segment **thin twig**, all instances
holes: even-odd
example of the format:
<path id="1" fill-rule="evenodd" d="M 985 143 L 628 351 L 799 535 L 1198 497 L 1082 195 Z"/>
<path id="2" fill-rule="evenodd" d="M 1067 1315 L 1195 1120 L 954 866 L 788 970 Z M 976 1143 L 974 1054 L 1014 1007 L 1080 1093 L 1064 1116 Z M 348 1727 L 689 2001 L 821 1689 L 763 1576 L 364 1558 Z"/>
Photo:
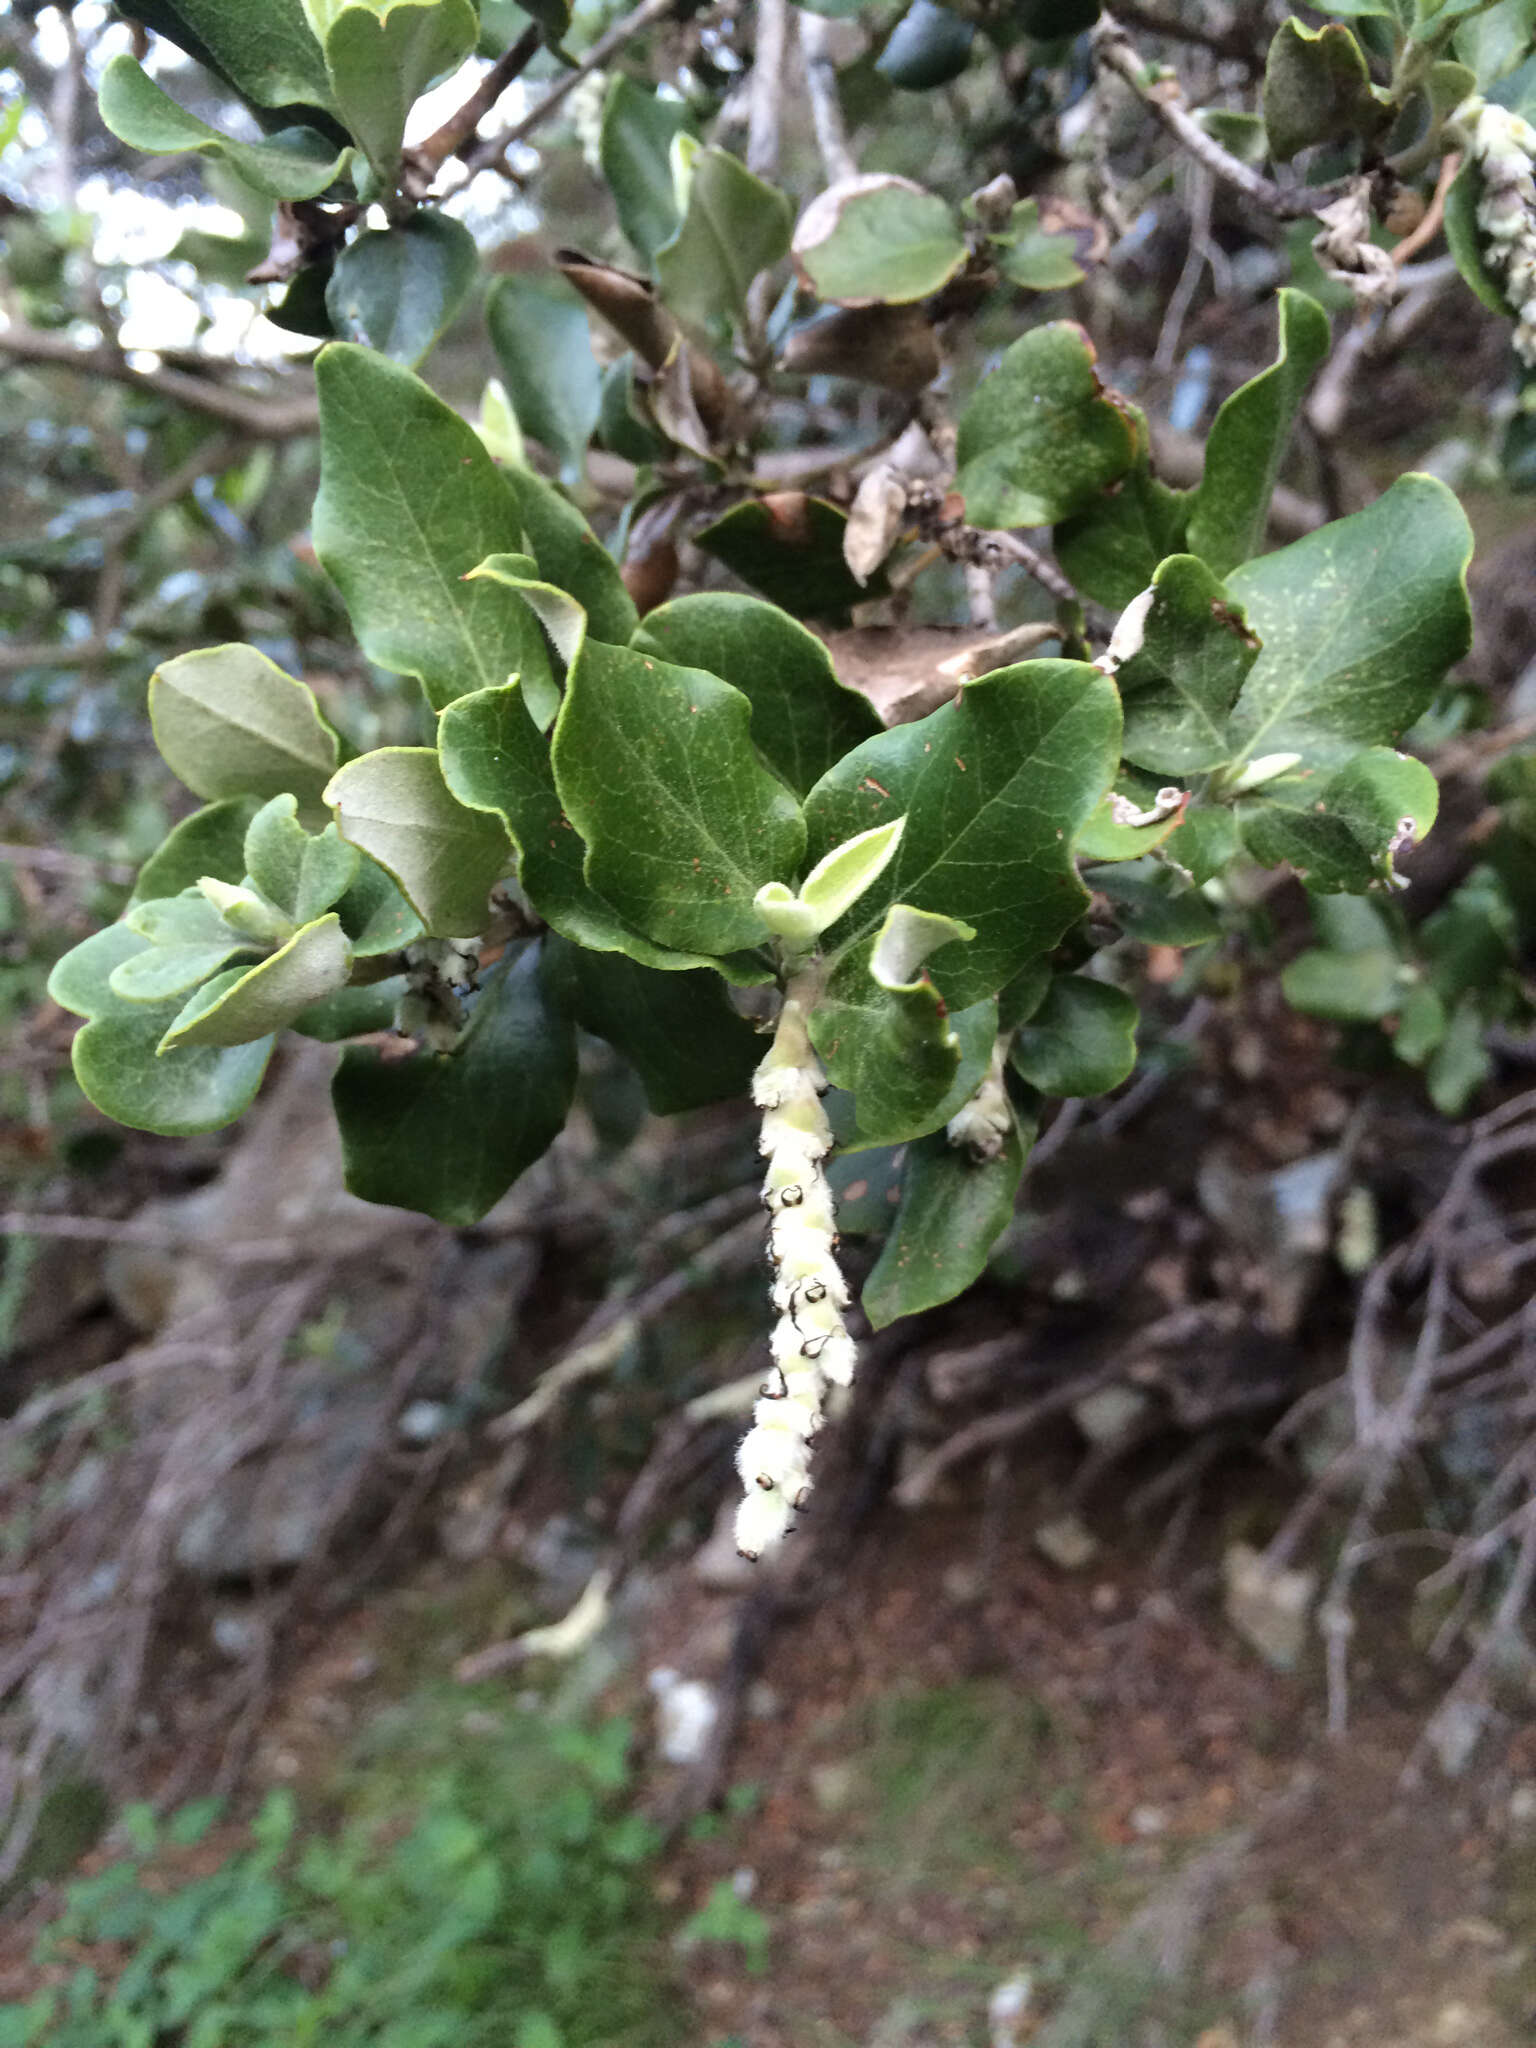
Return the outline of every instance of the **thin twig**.
<path id="1" fill-rule="evenodd" d="M 829 185 L 856 177 L 858 165 L 850 149 L 838 91 L 836 71 L 831 58 L 828 23 L 820 16 L 801 10 L 798 35 L 818 147 Z"/>
<path id="2" fill-rule="evenodd" d="M 1229 153 L 1197 122 L 1182 101 L 1176 81 L 1165 78 L 1151 83 L 1147 65 L 1118 21 L 1106 11 L 1090 35 L 1095 62 L 1122 78 L 1183 147 L 1219 179 L 1279 219 L 1301 219 L 1335 200 L 1350 188 L 1348 178 L 1317 187 L 1284 188 Z"/>
<path id="3" fill-rule="evenodd" d="M 519 38 L 490 66 L 464 103 L 431 135 L 414 150 L 413 154 L 428 174 L 435 174 L 450 157 L 465 151 L 474 140 L 479 126 L 511 83 L 517 79 L 540 48 L 541 32 L 538 22 L 531 20 Z"/>
<path id="4" fill-rule="evenodd" d="M 749 93 L 748 137 L 746 151 L 746 167 L 757 177 L 772 181 L 779 169 L 787 42 L 788 0 L 759 0 L 755 10 L 755 46 Z"/>
<path id="5" fill-rule="evenodd" d="M 476 145 L 464 158 L 470 172 L 502 166 L 508 151 L 528 138 L 549 119 L 587 76 L 599 69 L 633 37 L 673 12 L 679 0 L 641 0 L 641 4 L 595 42 L 576 66 L 553 85 L 538 104 L 509 129 Z"/>

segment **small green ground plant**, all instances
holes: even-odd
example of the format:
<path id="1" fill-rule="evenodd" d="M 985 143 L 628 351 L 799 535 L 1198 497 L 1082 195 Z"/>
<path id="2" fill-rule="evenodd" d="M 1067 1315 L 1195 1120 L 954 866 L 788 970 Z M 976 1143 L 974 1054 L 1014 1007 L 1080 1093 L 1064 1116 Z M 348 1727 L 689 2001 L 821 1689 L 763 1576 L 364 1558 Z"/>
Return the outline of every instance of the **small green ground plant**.
<path id="1" fill-rule="evenodd" d="M 0 2009 L 0 2043 L 12 2048 L 296 2048 L 620 2048 L 660 2048 L 679 2039 L 681 2004 L 666 1975 L 662 1927 L 647 1890 L 657 1831 L 627 1806 L 629 1727 L 620 1720 L 587 1727 L 503 1706 L 481 1716 L 499 1731 L 456 1740 L 463 1761 L 450 1765 L 413 1749 L 403 1763 L 376 1756 L 349 1789 L 353 1816 L 334 1833 L 301 1828 L 293 1795 L 275 1790 L 213 1869 L 189 1878 L 172 1874 L 192 1851 L 206 1859 L 220 1804 L 202 1800 L 159 1824 L 146 1806 L 128 1808 L 118 1824 L 132 1851 L 68 1887 L 63 1910 L 42 1935 L 34 1959 L 49 1988 Z"/>

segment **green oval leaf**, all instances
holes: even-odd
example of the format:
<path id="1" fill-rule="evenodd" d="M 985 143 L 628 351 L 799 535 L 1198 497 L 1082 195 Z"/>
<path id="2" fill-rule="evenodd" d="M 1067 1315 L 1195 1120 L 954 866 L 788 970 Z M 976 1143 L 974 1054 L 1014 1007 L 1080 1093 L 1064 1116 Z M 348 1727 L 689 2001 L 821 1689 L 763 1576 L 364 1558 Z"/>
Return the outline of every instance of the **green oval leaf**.
<path id="1" fill-rule="evenodd" d="M 422 210 L 400 225 L 359 234 L 336 258 L 324 297 L 332 331 L 340 338 L 366 346 L 409 368 L 423 360 L 459 313 L 478 273 L 478 256 L 473 238 L 463 224 L 439 212 Z"/>
<path id="2" fill-rule="evenodd" d="M 486 312 L 491 338 L 520 430 L 547 448 L 565 470 L 579 470 L 600 410 L 602 377 L 593 350 L 584 302 L 559 276 L 517 275 L 496 278 L 487 297 Z"/>
<path id="3" fill-rule="evenodd" d="M 804 844 L 804 826 L 792 795 L 760 764 L 750 739 L 750 703 L 741 693 L 711 674 L 589 641 L 571 670 L 551 749 L 555 780 L 566 813 L 587 846 L 585 877 L 626 921 L 662 945 L 720 955 L 757 944 L 763 933 L 752 902 L 762 884 L 795 873 Z"/>
<path id="4" fill-rule="evenodd" d="M 479 35 L 478 16 L 470 0 L 348 0 L 348 4 L 322 7 L 324 55 L 335 108 L 364 151 L 384 188 L 394 186 L 406 120 L 414 101 L 434 79 L 457 68 L 474 51 Z M 311 19 L 316 15 L 315 0 L 310 0 Z"/>
<path id="5" fill-rule="evenodd" d="M 417 677 L 435 709 L 467 691 L 507 682 L 509 674 L 549 678 L 549 659 L 538 623 L 518 593 L 491 582 L 465 582 L 466 575 L 490 555 L 522 551 L 524 521 L 518 495 L 492 461 L 473 429 L 408 370 L 356 345 L 336 343 L 321 352 L 316 367 L 321 439 L 321 480 L 311 525 L 317 557 L 342 594 L 363 650 L 379 666 Z"/>
<path id="6" fill-rule="evenodd" d="M 684 102 L 660 98 L 620 71 L 611 78 L 605 100 L 598 148 L 603 177 L 613 198 L 622 231 L 643 260 L 651 263 L 658 249 L 675 235 L 680 224 L 670 160 L 673 137 L 692 130 L 692 116 Z"/>
<path id="7" fill-rule="evenodd" d="M 253 647 L 233 643 L 176 657 L 157 668 L 149 684 L 149 712 L 156 745 L 174 774 L 198 795 L 212 800 L 293 793 L 303 814 L 316 815 L 337 760 L 337 739 L 321 715 L 312 692 Z"/>
<path id="8" fill-rule="evenodd" d="M 781 260 L 790 246 L 791 215 L 788 201 L 722 148 L 704 147 L 693 157 L 686 210 L 676 234 L 655 252 L 655 269 L 665 307 L 683 321 L 706 326 L 719 319 L 738 317 L 745 309 L 748 289 L 758 274 Z"/>
<path id="9" fill-rule="evenodd" d="M 296 800 L 286 795 L 273 798 L 253 817 L 245 838 L 243 873 L 256 889 L 298 926 L 306 925 L 339 902 L 357 878 L 360 862 L 359 849 L 342 840 L 333 823 L 318 834 L 307 833 L 298 822 Z"/>
<path id="10" fill-rule="evenodd" d="M 206 875 L 237 885 L 245 874 L 244 835 L 258 807 L 256 798 L 239 797 L 204 806 L 178 823 L 140 871 L 129 902 L 133 903 L 180 894 Z"/>
<path id="11" fill-rule="evenodd" d="M 257 142 L 240 142 L 225 136 L 174 102 L 129 54 L 120 53 L 108 61 L 97 93 L 102 122 L 122 141 L 152 156 L 171 156 L 189 152 L 224 160 L 254 189 L 273 199 L 299 200 L 317 197 L 342 174 L 348 154 L 313 130 L 296 126 Z"/>
<path id="12" fill-rule="evenodd" d="M 1153 580 L 1153 602 L 1145 620 L 1141 649 L 1123 666 L 1118 677 L 1125 709 L 1125 758 L 1157 772 L 1183 776 L 1220 766 L 1234 751 L 1228 728 L 1228 716 L 1261 649 L 1242 611 L 1210 569 L 1192 554 L 1171 557 L 1159 566 Z"/>
<path id="13" fill-rule="evenodd" d="M 966 259 L 965 241 L 949 203 L 906 178 L 884 173 L 873 173 L 841 180 L 811 202 L 794 228 L 794 260 L 807 284 L 821 299 L 848 306 L 911 302 L 930 296 L 952 277 Z"/>
<path id="14" fill-rule="evenodd" d="M 1020 1076 L 1044 1094 L 1068 1097 L 1091 1097 L 1111 1090 L 1127 1079 L 1135 1067 L 1138 1014 L 1135 1002 L 1121 990 L 1081 975 L 1056 976 L 1042 1004 L 1016 1033 L 1009 1059 Z"/>
<path id="15" fill-rule="evenodd" d="M 769 762 L 796 792 L 804 795 L 849 749 L 882 729 L 869 699 L 839 682 L 824 643 L 778 607 L 747 596 L 724 593 L 705 593 L 680 598 L 649 613 L 635 635 L 634 647 L 681 666 L 704 669 L 732 684 L 750 700 L 752 738 Z"/>
<path id="16" fill-rule="evenodd" d="M 997 367 L 983 379 L 958 422 L 956 486 L 965 499 L 967 519 L 982 527 L 1038 526 L 1067 518 L 1130 469 L 1139 451 L 1134 416 L 1105 392 L 1095 369 L 1095 350 L 1084 331 L 1071 322 L 1055 322 L 1028 331 L 1005 351 Z"/>
<path id="17" fill-rule="evenodd" d="M 538 972 L 538 946 L 505 956 L 486 976 L 460 1047 L 450 1055 L 421 1051 L 410 1059 L 385 1061 L 372 1048 L 348 1047 L 332 1085 L 348 1190 L 364 1199 L 417 1210 L 451 1226 L 476 1224 L 559 1133 L 567 1116 L 576 1076 L 575 1038 L 570 1019 L 548 999 Z"/>
<path id="18" fill-rule="evenodd" d="M 992 1246 L 1011 1219 L 1027 1152 L 1016 1127 L 996 1159 L 977 1163 L 939 1131 L 908 1148 L 902 1176 L 900 1202 L 882 1250 L 860 1297 L 873 1329 L 883 1329 L 899 1318 L 933 1308 L 960 1295 L 982 1273 Z"/>
<path id="19" fill-rule="evenodd" d="M 350 762 L 333 777 L 325 796 L 335 808 L 341 835 L 375 859 L 397 882 L 431 936 L 470 937 L 484 931 L 490 890 L 508 867 L 512 850 L 500 821 L 460 804 L 446 785 L 435 749 L 395 747 L 378 750 Z"/>

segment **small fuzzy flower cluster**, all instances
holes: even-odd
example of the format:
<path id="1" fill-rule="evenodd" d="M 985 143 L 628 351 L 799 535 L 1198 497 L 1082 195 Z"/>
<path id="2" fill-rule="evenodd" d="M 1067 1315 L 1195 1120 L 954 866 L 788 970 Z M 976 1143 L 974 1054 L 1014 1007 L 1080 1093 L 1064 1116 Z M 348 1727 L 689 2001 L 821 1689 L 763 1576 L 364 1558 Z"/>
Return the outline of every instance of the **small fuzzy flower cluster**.
<path id="1" fill-rule="evenodd" d="M 1477 224 L 1484 238 L 1483 254 L 1517 317 L 1514 350 L 1528 367 L 1536 368 L 1536 180 L 1532 180 L 1536 153 L 1536 127 L 1501 106 L 1483 104 L 1471 122 L 1465 122 L 1469 150 L 1482 178 L 1482 195 L 1477 208 Z"/>
<path id="2" fill-rule="evenodd" d="M 772 1047 L 755 1074 L 751 1093 L 763 1116 L 759 1149 L 768 1161 L 762 1199 L 769 1212 L 769 1256 L 775 1272 L 770 1295 L 779 1316 L 771 1340 L 772 1367 L 755 1406 L 753 1426 L 740 1444 L 736 1462 L 746 1492 L 735 1521 L 737 1545 L 743 1555 L 754 1560 L 778 1544 L 811 1491 L 810 1452 L 822 1420 L 827 1388 L 851 1384 L 856 1350 L 842 1318 L 850 1297 L 835 1257 L 836 1236 L 833 1201 L 824 1163 L 833 1135 L 820 1099 L 827 1082 L 809 1039 L 804 1007 L 793 995 L 785 1000 Z"/>

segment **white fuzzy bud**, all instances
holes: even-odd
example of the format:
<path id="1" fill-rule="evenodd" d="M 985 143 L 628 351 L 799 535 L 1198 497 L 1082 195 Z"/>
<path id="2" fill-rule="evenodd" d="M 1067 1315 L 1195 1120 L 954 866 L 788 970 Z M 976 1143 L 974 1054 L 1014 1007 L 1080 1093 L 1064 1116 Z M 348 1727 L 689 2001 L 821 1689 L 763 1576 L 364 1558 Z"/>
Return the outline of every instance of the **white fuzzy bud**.
<path id="1" fill-rule="evenodd" d="M 1536 127 L 1504 108 L 1472 100 L 1458 111 L 1457 122 L 1483 183 L 1476 215 L 1484 258 L 1516 316 L 1514 351 L 1528 367 L 1536 367 Z"/>

